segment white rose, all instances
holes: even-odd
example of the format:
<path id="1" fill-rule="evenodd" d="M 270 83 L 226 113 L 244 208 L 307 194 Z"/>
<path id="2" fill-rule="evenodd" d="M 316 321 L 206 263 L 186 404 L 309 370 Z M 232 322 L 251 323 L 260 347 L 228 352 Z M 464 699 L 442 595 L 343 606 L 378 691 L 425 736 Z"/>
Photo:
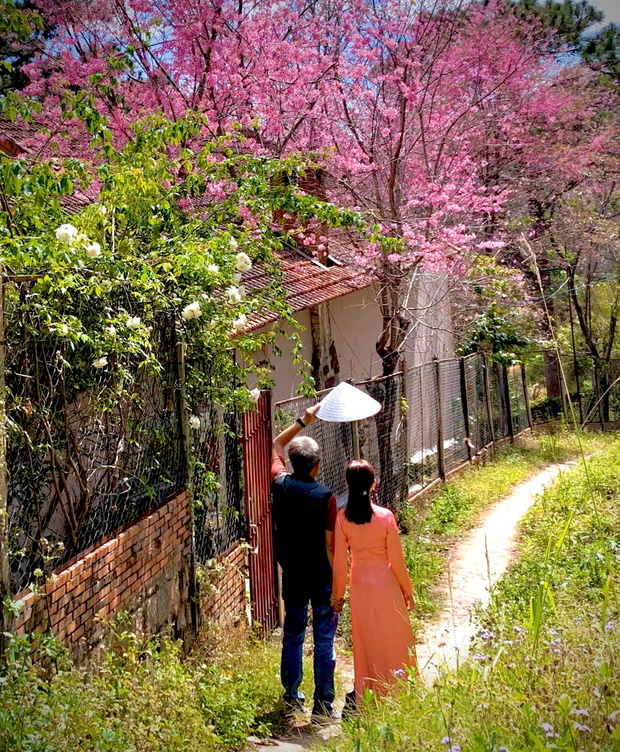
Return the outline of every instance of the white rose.
<path id="1" fill-rule="evenodd" d="M 247 317 L 245 314 L 241 314 L 237 319 L 235 319 L 232 325 L 233 330 L 237 332 L 241 332 L 245 328 L 247 324 Z"/>
<path id="2" fill-rule="evenodd" d="M 243 300 L 244 294 L 244 289 L 233 286 L 226 289 L 226 293 L 231 303 L 239 303 Z"/>
<path id="3" fill-rule="evenodd" d="M 139 316 L 135 316 L 133 317 L 129 317 L 128 321 L 127 322 L 127 328 L 132 329 L 136 329 L 140 327 L 141 321 L 140 317 Z"/>
<path id="4" fill-rule="evenodd" d="M 101 249 L 100 244 L 96 242 L 91 242 L 86 248 L 86 255 L 90 258 L 95 258 L 101 255 Z"/>
<path id="5" fill-rule="evenodd" d="M 111 337 L 115 337 L 116 335 L 116 330 L 114 326 L 115 325 L 110 324 L 109 325 L 105 327 L 105 334 Z"/>
<path id="6" fill-rule="evenodd" d="M 76 227 L 70 224 L 63 224 L 56 229 L 56 238 L 60 241 L 68 244 L 72 244 L 76 241 L 78 236 L 78 232 Z"/>
<path id="7" fill-rule="evenodd" d="M 245 272 L 249 271 L 252 267 L 252 262 L 248 255 L 243 252 L 238 252 L 236 258 L 236 267 L 237 271 L 241 272 Z"/>
<path id="8" fill-rule="evenodd" d="M 189 422 L 189 426 L 194 430 L 199 430 L 201 426 L 201 422 L 199 417 L 195 415 L 194 415 L 190 417 Z"/>
<path id="9" fill-rule="evenodd" d="M 88 241 L 88 237 L 85 233 L 81 233 L 77 235 L 76 242 L 81 243 L 87 242 Z"/>
<path id="10" fill-rule="evenodd" d="M 231 236 L 229 243 L 229 248 L 232 253 L 236 253 L 238 248 L 238 244 L 235 238 Z"/>
<path id="11" fill-rule="evenodd" d="M 200 317 L 202 313 L 199 301 L 195 301 L 184 308 L 181 315 L 186 320 L 190 320 L 195 319 Z"/>
<path id="12" fill-rule="evenodd" d="M 104 205 L 100 205 L 98 208 L 99 213 L 103 216 L 105 216 L 107 213 L 107 209 Z"/>
<path id="13" fill-rule="evenodd" d="M 211 272 L 215 274 L 219 273 L 219 269 L 218 265 L 214 264 L 211 264 L 207 266 L 207 271 Z"/>
<path id="14" fill-rule="evenodd" d="M 242 275 L 239 273 L 235 273 L 233 276 L 233 278 L 234 282 L 238 285 L 240 284 L 242 279 Z"/>
<path id="15" fill-rule="evenodd" d="M 94 368 L 99 369 L 101 369 L 105 367 L 108 363 L 107 357 L 105 356 L 104 356 L 94 360 L 92 364 Z"/>
<path id="16" fill-rule="evenodd" d="M 261 393 L 260 389 L 256 388 L 250 390 L 249 395 L 251 400 L 255 403 L 257 403 L 260 398 Z"/>
<path id="17" fill-rule="evenodd" d="M 112 283 L 109 279 L 105 279 L 101 281 L 99 286 L 104 293 L 109 293 L 112 289 Z"/>

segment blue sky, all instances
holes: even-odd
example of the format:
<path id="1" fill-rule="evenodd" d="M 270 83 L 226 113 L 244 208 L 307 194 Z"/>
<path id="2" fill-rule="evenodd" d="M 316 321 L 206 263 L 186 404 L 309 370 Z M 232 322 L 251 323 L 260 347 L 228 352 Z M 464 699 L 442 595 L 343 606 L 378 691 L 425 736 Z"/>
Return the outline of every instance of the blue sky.
<path id="1" fill-rule="evenodd" d="M 612 22 L 620 24 L 620 0 L 590 0 L 592 5 L 605 13 L 605 22 Z"/>

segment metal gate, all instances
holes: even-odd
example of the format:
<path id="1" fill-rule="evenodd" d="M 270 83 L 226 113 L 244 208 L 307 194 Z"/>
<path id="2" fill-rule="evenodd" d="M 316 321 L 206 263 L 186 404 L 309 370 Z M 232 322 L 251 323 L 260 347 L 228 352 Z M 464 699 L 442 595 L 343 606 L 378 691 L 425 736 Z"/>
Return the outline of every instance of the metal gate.
<path id="1" fill-rule="evenodd" d="M 249 543 L 252 547 L 250 553 L 250 586 L 252 621 L 260 624 L 265 629 L 275 628 L 278 623 L 278 608 L 276 582 L 276 570 L 273 541 L 273 529 L 270 485 L 271 445 L 272 441 L 270 412 L 271 408 L 269 392 L 262 392 L 255 412 L 246 413 L 243 420 L 243 440 L 244 474 Z"/>

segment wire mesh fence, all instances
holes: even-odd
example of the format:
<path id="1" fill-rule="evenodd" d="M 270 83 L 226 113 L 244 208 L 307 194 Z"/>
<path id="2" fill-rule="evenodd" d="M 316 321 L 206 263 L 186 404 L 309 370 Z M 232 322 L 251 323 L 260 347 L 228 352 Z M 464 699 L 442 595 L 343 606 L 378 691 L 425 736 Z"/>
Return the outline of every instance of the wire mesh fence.
<path id="1" fill-rule="evenodd" d="M 208 558 L 225 550 L 243 531 L 241 473 L 235 416 L 218 415 L 213 406 L 200 414 L 201 429 L 192 433 L 193 463 L 188 462 L 181 419 L 184 408 L 179 380 L 178 352 L 174 321 L 163 312 L 152 329 L 151 342 L 163 367 L 155 371 L 144 370 L 125 389 L 126 396 L 120 402 L 107 400 L 115 368 L 80 370 L 69 362 L 72 354 L 66 351 L 66 337 L 55 337 L 26 307 L 20 319 L 12 318 L 6 340 L 8 518 L 11 589 L 15 594 L 158 506 L 162 501 L 186 487 L 191 463 L 196 505 L 196 539 L 199 557 Z"/>
<path id="2" fill-rule="evenodd" d="M 568 421 L 572 421 L 574 417 L 580 424 L 597 423 L 603 428 L 609 423 L 620 420 L 620 358 L 595 358 L 585 353 L 561 354 L 559 358 L 554 353 L 541 351 L 527 354 L 529 381 L 528 387 L 533 416 L 536 422 L 548 422 L 563 417 Z"/>
<path id="3" fill-rule="evenodd" d="M 439 374 L 439 389 L 441 404 L 442 433 L 444 458 L 444 472 L 449 472 L 469 459 L 469 454 L 466 442 L 465 421 L 465 416 L 462 398 L 460 360 L 444 360 L 437 363 Z"/>
<path id="4" fill-rule="evenodd" d="M 469 460 L 474 453 L 498 439 L 522 432 L 529 426 L 526 397 L 520 367 L 507 369 L 485 360 L 481 353 L 465 357 L 425 363 L 395 374 L 357 384 L 382 404 L 383 408 L 376 416 L 353 424 L 314 422 L 307 428 L 307 434 L 315 438 L 321 447 L 322 457 L 319 480 L 334 490 L 341 507 L 345 504 L 347 492 L 344 471 L 347 463 L 357 455 L 372 462 L 378 477 L 378 501 L 398 514 L 406 500 L 408 491 L 420 489 Z M 294 398 L 275 404 L 275 431 L 279 432 L 301 415 L 315 400 Z M 329 390 L 318 394 L 320 400 Z M 490 420 L 496 430 L 492 434 Z"/>
<path id="5" fill-rule="evenodd" d="M 377 497 L 380 504 L 389 507 L 397 513 L 402 509 L 407 497 L 407 431 L 404 395 L 403 372 L 390 376 L 359 383 L 358 386 L 382 405 L 382 409 L 372 418 L 361 422 L 359 433 L 359 448 L 361 457 L 371 462 L 377 475 Z"/>
<path id="6" fill-rule="evenodd" d="M 197 563 L 203 564 L 226 551 L 248 533 L 243 501 L 241 448 L 238 437 L 240 433 L 239 418 L 236 412 L 225 414 L 220 407 L 212 404 L 197 413 L 201 426 L 192 432 L 193 467 L 192 490 L 195 508 L 194 513 L 195 547 Z"/>
<path id="7" fill-rule="evenodd" d="M 475 451 L 478 451 L 491 442 L 492 437 L 489 419 L 489 412 L 487 404 L 485 385 L 485 368 L 483 358 L 477 354 L 472 354 L 463 359 L 467 394 L 470 440 Z"/>
<path id="8" fill-rule="evenodd" d="M 28 337 L 7 336 L 7 412 L 8 434 L 7 459 L 8 483 L 9 547 L 12 591 L 18 591 L 36 579 L 37 573 L 51 570 L 156 506 L 159 502 L 184 486 L 187 472 L 179 436 L 178 415 L 174 402 L 174 330 L 164 318 L 153 332 L 153 346 L 171 354 L 162 378 L 146 372 L 131 385 L 123 402 L 107 409 L 106 400 L 109 375 L 95 369 L 86 376 L 70 366 L 61 341 L 53 336 L 39 336 L 39 321 L 23 322 L 28 328 Z M 90 379 L 88 394 L 76 386 Z"/>

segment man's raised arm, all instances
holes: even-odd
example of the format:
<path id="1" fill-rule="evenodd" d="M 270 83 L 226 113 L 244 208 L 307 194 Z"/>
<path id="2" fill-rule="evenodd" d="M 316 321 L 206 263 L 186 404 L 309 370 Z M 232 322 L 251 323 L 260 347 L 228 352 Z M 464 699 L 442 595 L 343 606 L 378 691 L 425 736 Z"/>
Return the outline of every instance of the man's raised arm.
<path id="1" fill-rule="evenodd" d="M 316 414 L 321 407 L 319 402 L 306 410 L 303 417 L 298 419 L 284 430 L 273 440 L 272 447 L 272 463 L 271 476 L 273 481 L 279 474 L 286 471 L 285 458 L 284 449 L 301 430 L 312 422 L 316 420 Z"/>

